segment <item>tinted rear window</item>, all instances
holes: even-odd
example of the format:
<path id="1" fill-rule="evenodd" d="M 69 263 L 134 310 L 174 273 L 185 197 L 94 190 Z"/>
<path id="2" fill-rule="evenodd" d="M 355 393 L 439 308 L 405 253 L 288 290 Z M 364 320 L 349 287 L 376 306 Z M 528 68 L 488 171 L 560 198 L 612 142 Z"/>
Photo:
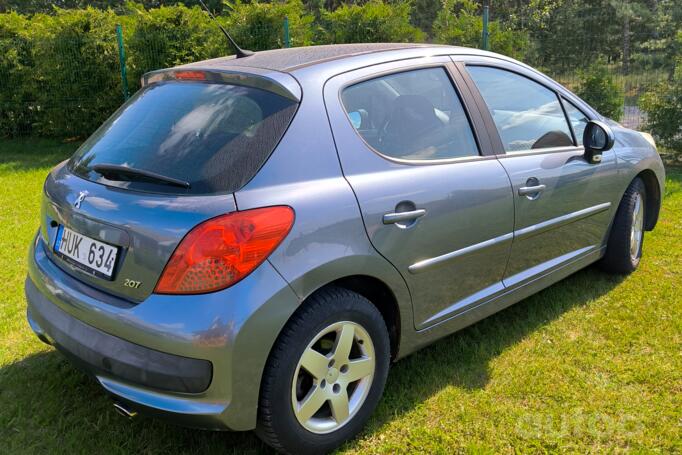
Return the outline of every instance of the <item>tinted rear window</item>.
<path id="1" fill-rule="evenodd" d="M 265 90 L 243 86 L 194 82 L 167 82 L 152 85 L 140 91 L 124 105 L 81 146 L 72 159 L 71 168 L 75 173 L 91 180 L 110 185 L 145 191 L 202 194 L 235 192 L 251 179 L 267 159 L 281 138 L 294 115 L 297 105 L 294 101 Z M 98 164 L 108 164 L 133 168 L 189 182 L 190 190 L 150 182 L 108 180 L 92 168 Z"/>

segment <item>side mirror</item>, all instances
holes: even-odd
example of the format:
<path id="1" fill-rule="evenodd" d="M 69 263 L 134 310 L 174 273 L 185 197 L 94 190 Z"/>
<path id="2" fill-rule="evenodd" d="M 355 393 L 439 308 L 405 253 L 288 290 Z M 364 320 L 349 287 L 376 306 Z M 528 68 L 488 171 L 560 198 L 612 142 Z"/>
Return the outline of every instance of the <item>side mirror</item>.
<path id="1" fill-rule="evenodd" d="M 583 136 L 583 143 L 585 150 L 585 158 L 588 163 L 596 164 L 601 162 L 603 152 L 612 148 L 615 141 L 615 137 L 610 127 L 602 122 L 593 120 L 588 122 L 585 128 Z"/>

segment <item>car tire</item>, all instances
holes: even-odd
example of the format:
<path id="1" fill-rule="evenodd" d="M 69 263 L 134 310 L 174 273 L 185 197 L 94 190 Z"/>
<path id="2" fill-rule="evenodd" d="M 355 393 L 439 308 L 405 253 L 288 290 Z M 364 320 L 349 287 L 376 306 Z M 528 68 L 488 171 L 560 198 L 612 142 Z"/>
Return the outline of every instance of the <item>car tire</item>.
<path id="1" fill-rule="evenodd" d="M 608 240 L 605 254 L 600 263 L 603 270 L 613 273 L 628 274 L 634 271 L 638 266 L 641 258 L 644 239 L 645 219 L 646 188 L 642 180 L 636 177 L 628 187 L 619 205 Z"/>
<path id="2" fill-rule="evenodd" d="M 363 296 L 343 288 L 329 286 L 311 296 L 288 322 L 273 347 L 262 377 L 256 434 L 266 443 L 280 452 L 291 454 L 314 454 L 327 453 L 358 434 L 375 408 L 383 392 L 390 361 L 390 341 L 386 325 L 378 309 Z M 344 411 L 344 399 L 347 395 L 348 408 Z M 316 412 L 309 416 L 319 403 L 322 403 Z"/>

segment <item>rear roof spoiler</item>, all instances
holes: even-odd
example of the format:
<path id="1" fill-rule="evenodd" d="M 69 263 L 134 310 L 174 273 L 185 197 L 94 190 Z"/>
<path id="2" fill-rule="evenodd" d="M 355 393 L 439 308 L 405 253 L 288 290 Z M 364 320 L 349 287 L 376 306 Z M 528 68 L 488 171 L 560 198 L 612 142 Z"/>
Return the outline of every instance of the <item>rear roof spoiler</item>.
<path id="1" fill-rule="evenodd" d="M 257 68 L 244 68 L 244 70 L 234 70 L 200 67 L 202 66 L 186 65 L 188 66 L 153 71 L 143 75 L 141 81 L 142 87 L 165 81 L 189 81 L 210 83 L 239 85 L 256 88 L 268 91 L 300 103 L 301 98 L 301 88 L 293 77 L 285 73 Z"/>

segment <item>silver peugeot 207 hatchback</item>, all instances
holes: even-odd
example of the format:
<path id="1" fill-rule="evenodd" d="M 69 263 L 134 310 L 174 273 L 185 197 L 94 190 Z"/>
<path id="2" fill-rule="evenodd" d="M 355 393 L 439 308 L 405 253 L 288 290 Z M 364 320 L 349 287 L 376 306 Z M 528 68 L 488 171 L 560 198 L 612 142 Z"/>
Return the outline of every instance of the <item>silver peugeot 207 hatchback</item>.
<path id="1" fill-rule="evenodd" d="M 391 362 L 520 300 L 595 262 L 615 273 L 632 273 L 641 259 L 644 231 L 655 228 L 663 192 L 664 170 L 651 136 L 609 121 L 568 90 L 532 68 L 501 55 L 458 47 L 396 44 L 358 44 L 275 50 L 238 58 L 227 57 L 149 73 L 143 77 L 142 88 L 79 148 L 75 155 L 52 170 L 45 183 L 39 232 L 31 246 L 27 284 L 28 320 L 36 334 L 96 377 L 122 414 L 146 412 L 189 426 L 209 429 L 254 430 L 272 447 L 287 453 L 325 453 L 359 432 L 380 399 Z"/>

